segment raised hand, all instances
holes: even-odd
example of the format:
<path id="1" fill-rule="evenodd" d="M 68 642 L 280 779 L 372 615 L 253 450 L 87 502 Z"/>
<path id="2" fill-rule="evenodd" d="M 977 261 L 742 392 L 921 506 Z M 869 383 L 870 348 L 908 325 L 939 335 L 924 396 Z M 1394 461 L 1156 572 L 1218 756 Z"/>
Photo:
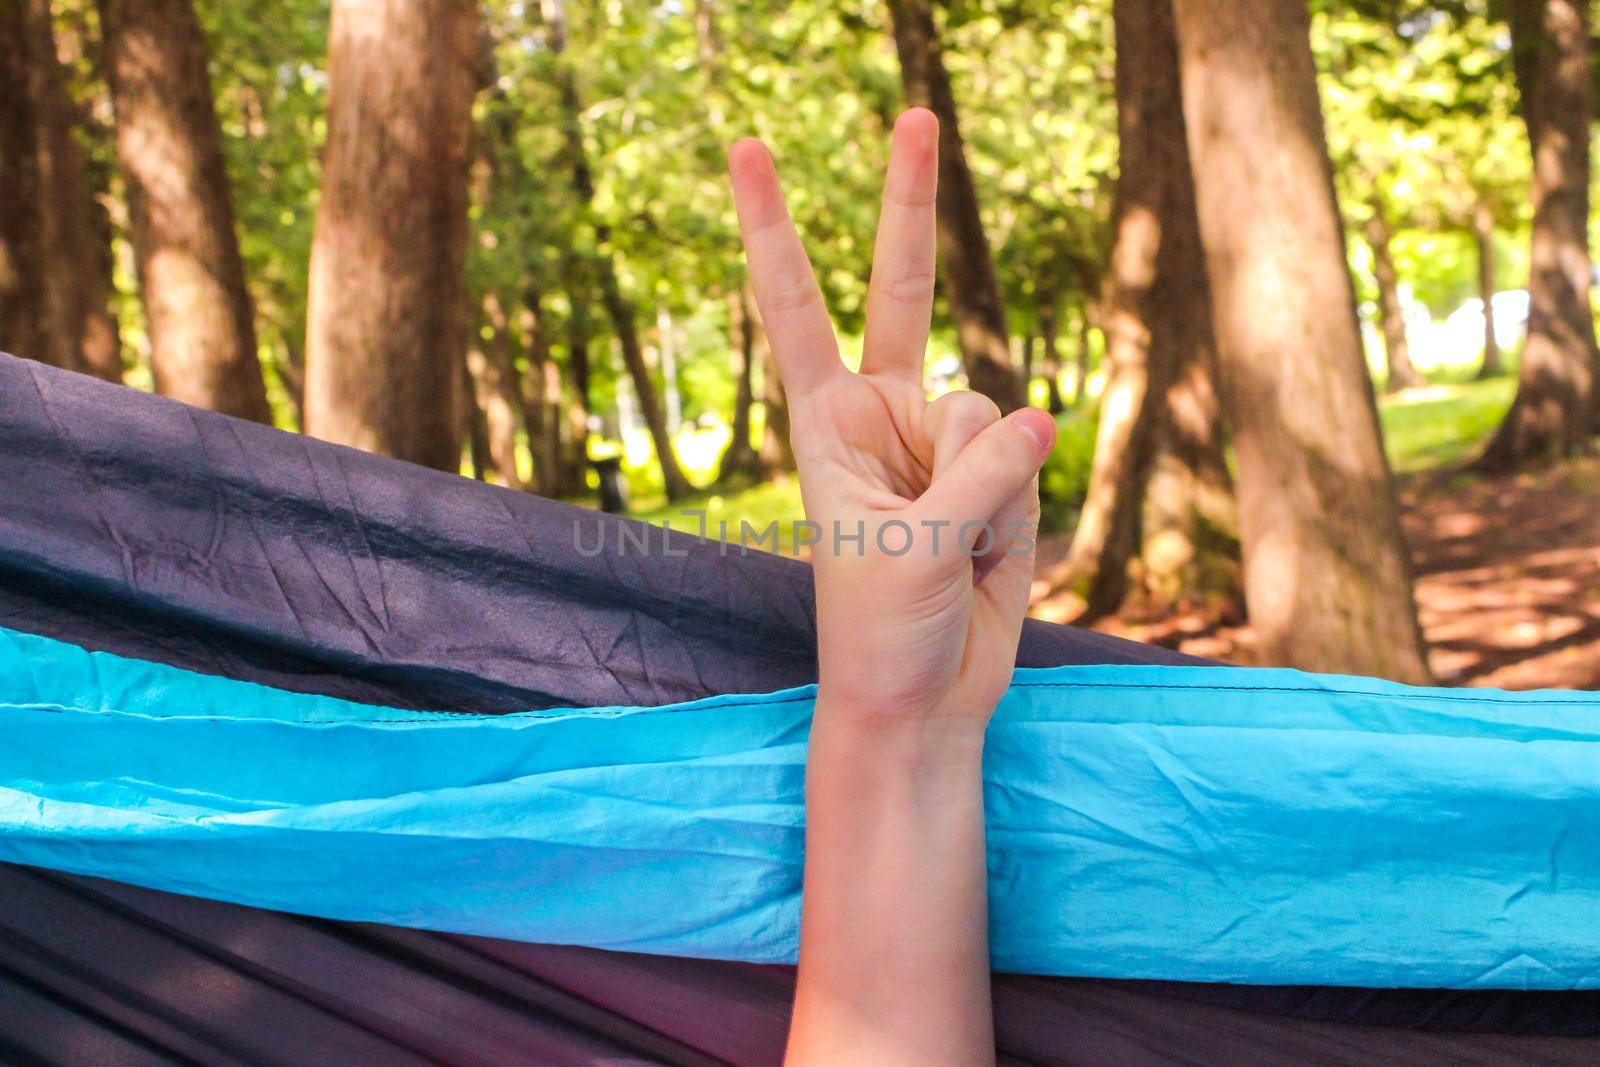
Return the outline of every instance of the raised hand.
<path id="1" fill-rule="evenodd" d="M 936 116 L 920 108 L 903 114 L 895 127 L 870 280 L 864 353 L 859 374 L 842 364 L 835 335 L 805 251 L 788 214 L 771 157 L 758 140 L 740 141 L 729 153 L 735 201 L 756 297 L 789 399 L 796 457 L 807 516 L 823 530 L 813 555 L 818 599 L 820 675 L 826 707 L 845 706 L 864 722 L 927 727 L 968 747 L 976 743 L 1010 676 L 1030 589 L 1038 507 L 1035 475 L 1055 440 L 1053 419 L 1029 408 L 1002 419 L 992 401 L 974 392 L 952 392 L 928 403 L 922 376 L 935 286 L 935 209 L 938 133 Z"/>

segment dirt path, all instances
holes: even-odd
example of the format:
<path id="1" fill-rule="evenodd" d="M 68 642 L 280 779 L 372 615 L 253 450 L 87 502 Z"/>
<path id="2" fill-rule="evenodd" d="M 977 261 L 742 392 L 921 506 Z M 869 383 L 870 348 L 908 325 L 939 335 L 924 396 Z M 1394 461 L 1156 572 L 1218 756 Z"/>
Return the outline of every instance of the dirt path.
<path id="1" fill-rule="evenodd" d="M 1419 617 L 1430 647 L 1430 663 L 1440 684 L 1509 688 L 1600 688 L 1600 459 L 1589 459 L 1544 473 L 1492 479 L 1451 478 L 1410 481 L 1401 492 L 1405 527 L 1418 574 Z M 1109 619 L 1094 628 L 1230 662 L 1251 664 L 1261 662 L 1249 628 L 1192 611 L 1157 620 Z M 1045 602 L 1035 605 L 1035 614 L 1058 619 L 1071 612 L 1070 604 Z M 1060 545 L 1043 545 L 1040 553 L 1060 552 Z"/>

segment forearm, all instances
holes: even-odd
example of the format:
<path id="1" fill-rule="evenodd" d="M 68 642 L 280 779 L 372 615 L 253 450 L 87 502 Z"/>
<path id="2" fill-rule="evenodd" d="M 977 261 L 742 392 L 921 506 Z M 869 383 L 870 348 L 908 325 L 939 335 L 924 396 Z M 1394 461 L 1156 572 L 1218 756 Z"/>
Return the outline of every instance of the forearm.
<path id="1" fill-rule="evenodd" d="M 826 691 L 819 699 L 811 737 L 806 786 L 807 835 L 799 974 L 788 1056 L 789 1064 L 980 1064 L 994 1061 L 987 942 L 986 876 L 981 771 L 982 731 L 931 733 L 926 725 L 904 728 L 864 722 L 859 709 L 830 706 Z"/>

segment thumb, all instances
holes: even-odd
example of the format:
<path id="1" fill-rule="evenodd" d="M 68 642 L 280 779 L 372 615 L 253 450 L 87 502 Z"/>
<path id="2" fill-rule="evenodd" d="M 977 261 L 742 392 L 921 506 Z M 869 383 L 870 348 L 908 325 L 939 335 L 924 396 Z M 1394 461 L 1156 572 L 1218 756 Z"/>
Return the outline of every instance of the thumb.
<path id="1" fill-rule="evenodd" d="M 935 478 L 913 507 L 925 517 L 955 522 L 986 521 L 994 517 L 1008 501 L 1027 490 L 1053 447 L 1056 435 L 1055 421 L 1041 409 L 1023 408 L 996 422 L 977 434 Z"/>

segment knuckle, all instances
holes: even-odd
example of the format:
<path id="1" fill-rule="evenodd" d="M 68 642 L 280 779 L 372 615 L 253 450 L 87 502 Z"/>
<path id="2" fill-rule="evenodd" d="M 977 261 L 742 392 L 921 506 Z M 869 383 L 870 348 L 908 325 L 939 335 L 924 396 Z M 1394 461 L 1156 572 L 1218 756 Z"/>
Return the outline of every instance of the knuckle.
<path id="1" fill-rule="evenodd" d="M 982 430 L 1000 420 L 1001 414 L 997 405 L 988 396 L 969 390 L 957 390 L 944 394 L 935 401 L 940 410 L 941 418 L 950 422 L 958 422 Z"/>
<path id="2" fill-rule="evenodd" d="M 986 427 L 999 422 L 1002 416 L 1000 409 L 993 399 L 984 394 L 968 390 L 957 394 L 970 399 L 962 401 L 972 410 L 972 418 Z"/>
<path id="3" fill-rule="evenodd" d="M 769 292 L 768 300 L 772 309 L 778 311 L 791 311 L 810 307 L 820 299 L 814 280 L 807 278 L 798 278 L 780 282 L 774 285 Z"/>
<path id="4" fill-rule="evenodd" d="M 935 288 L 935 279 L 933 273 L 923 272 L 913 272 L 890 278 L 884 286 L 884 295 L 893 302 L 898 304 L 921 305 L 929 302 L 933 299 Z"/>

